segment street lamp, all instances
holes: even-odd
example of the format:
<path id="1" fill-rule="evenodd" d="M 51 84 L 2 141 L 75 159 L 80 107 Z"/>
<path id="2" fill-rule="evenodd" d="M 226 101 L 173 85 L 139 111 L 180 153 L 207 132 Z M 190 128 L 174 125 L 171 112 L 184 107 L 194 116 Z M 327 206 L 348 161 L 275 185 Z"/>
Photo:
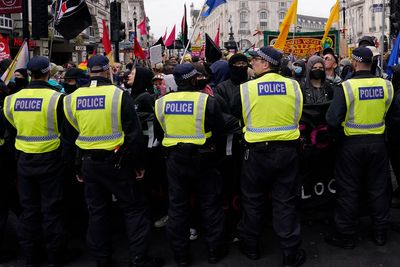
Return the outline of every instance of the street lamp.
<path id="1" fill-rule="evenodd" d="M 133 14 L 134 28 L 134 35 L 136 39 L 137 37 L 137 18 L 136 7 L 135 5 Z"/>
<path id="2" fill-rule="evenodd" d="M 224 43 L 224 47 L 229 51 L 234 50 L 236 52 L 238 49 L 237 44 L 233 36 L 234 35 L 232 27 L 231 18 L 229 18 L 228 23 L 230 23 L 230 28 L 229 37 L 228 41 Z"/>

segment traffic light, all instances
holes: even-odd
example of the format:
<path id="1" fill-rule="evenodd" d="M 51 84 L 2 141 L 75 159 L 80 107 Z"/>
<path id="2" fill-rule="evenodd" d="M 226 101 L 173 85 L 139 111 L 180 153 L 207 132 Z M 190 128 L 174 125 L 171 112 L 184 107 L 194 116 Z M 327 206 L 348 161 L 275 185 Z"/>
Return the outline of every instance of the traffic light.
<path id="1" fill-rule="evenodd" d="M 111 37 L 111 41 L 114 42 L 119 42 L 125 39 L 126 35 L 125 30 L 125 23 L 121 22 L 121 3 L 114 1 L 115 2 L 111 2 L 110 11 L 110 19 Z"/>
<path id="2" fill-rule="evenodd" d="M 48 25 L 49 17 L 48 6 L 53 4 L 53 0 L 36 0 L 32 6 L 32 39 L 48 38 Z"/>
<path id="3" fill-rule="evenodd" d="M 390 35 L 395 38 L 398 34 L 400 30 L 400 0 L 391 0 L 390 3 Z"/>

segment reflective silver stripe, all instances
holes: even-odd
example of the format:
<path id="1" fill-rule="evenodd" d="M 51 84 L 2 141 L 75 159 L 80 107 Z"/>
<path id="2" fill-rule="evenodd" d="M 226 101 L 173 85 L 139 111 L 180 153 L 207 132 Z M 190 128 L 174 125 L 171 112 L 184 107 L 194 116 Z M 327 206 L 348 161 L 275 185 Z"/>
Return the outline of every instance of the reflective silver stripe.
<path id="1" fill-rule="evenodd" d="M 55 140 L 59 138 L 58 134 L 50 134 L 52 135 L 42 136 L 22 136 L 18 135 L 17 134 L 16 139 L 23 141 L 30 142 L 37 142 L 50 141 Z"/>
<path id="2" fill-rule="evenodd" d="M 67 95 L 65 98 L 65 108 L 67 115 L 71 121 L 71 122 L 75 128 L 79 130 L 79 128 L 78 123 L 76 119 L 73 115 L 72 110 L 72 99 L 71 95 Z"/>
<path id="3" fill-rule="evenodd" d="M 165 137 L 168 138 L 172 138 L 189 139 L 201 139 L 205 138 L 205 135 L 204 134 L 198 135 L 173 135 L 165 134 Z"/>
<path id="4" fill-rule="evenodd" d="M 346 126 L 349 128 L 360 129 L 372 129 L 379 128 L 385 125 L 385 123 L 383 122 L 372 124 L 357 124 L 349 122 L 346 122 Z"/>
<path id="5" fill-rule="evenodd" d="M 392 101 L 393 97 L 393 90 L 392 83 L 389 81 L 385 80 L 387 86 L 388 92 L 388 97 L 385 104 L 386 110 L 387 111 Z"/>
<path id="6" fill-rule="evenodd" d="M 288 131 L 297 129 L 297 125 L 286 125 L 288 126 L 270 127 L 264 128 L 260 128 L 246 127 L 246 130 L 250 132 L 257 133 L 275 132 L 278 131 Z"/>
<path id="7" fill-rule="evenodd" d="M 56 135 L 56 130 L 55 115 L 57 108 L 57 101 L 61 93 L 55 92 L 51 97 L 48 105 L 47 114 L 47 120 L 48 136 Z"/>
<path id="8" fill-rule="evenodd" d="M 198 136 L 202 135 L 204 136 L 202 129 L 203 129 L 203 112 L 204 108 L 205 108 L 207 95 L 203 93 L 200 93 L 198 102 L 196 118 L 196 135 Z"/>
<path id="9" fill-rule="evenodd" d="M 115 88 L 114 94 L 112 100 L 111 115 L 112 129 L 112 133 L 115 134 L 119 133 L 118 124 L 118 116 L 119 98 L 120 94 L 122 94 L 122 91 L 119 90 L 121 89 Z"/>
<path id="10" fill-rule="evenodd" d="M 9 95 L 11 96 L 6 97 L 6 107 L 5 111 L 7 116 L 11 121 L 12 119 L 12 123 L 14 124 L 14 120 L 13 115 L 11 111 L 11 103 L 12 97 L 15 95 Z"/>
<path id="11" fill-rule="evenodd" d="M 296 127 L 297 128 L 298 123 L 300 115 L 300 107 L 301 101 L 300 90 L 297 82 L 293 80 L 292 82 L 295 94 L 296 99 L 295 100 L 295 107 L 294 120 L 294 124 Z"/>
<path id="12" fill-rule="evenodd" d="M 354 123 L 354 110 L 355 106 L 354 103 L 355 99 L 352 88 L 349 82 L 348 81 L 344 81 L 346 82 L 343 82 L 343 86 L 345 89 L 346 90 L 349 101 L 348 120 L 349 123 Z"/>
<path id="13" fill-rule="evenodd" d="M 241 88 L 242 92 L 243 101 L 244 103 L 244 107 L 243 107 L 245 112 L 246 118 L 246 125 L 249 127 L 253 126 L 252 125 L 250 113 L 250 100 L 248 87 L 248 83 L 244 83 Z"/>
<path id="14" fill-rule="evenodd" d="M 122 137 L 123 136 L 121 132 L 119 133 L 115 133 L 110 135 L 94 136 L 78 136 L 77 140 L 84 142 L 92 142 L 105 141 L 109 141 L 116 140 Z"/>
<path id="15" fill-rule="evenodd" d="M 232 150 L 233 138 L 233 134 L 229 134 L 227 137 L 226 148 L 226 155 L 228 156 L 232 155 Z"/>
<path id="16" fill-rule="evenodd" d="M 153 122 L 149 121 L 147 123 L 147 129 L 149 130 L 144 130 L 142 134 L 148 136 L 148 148 L 152 148 L 153 147 L 154 139 L 154 126 Z"/>
<path id="17" fill-rule="evenodd" d="M 158 106 L 157 105 L 157 109 L 156 111 L 158 116 L 157 116 L 160 122 L 161 126 L 164 131 L 165 134 L 166 130 L 165 119 L 162 111 L 163 109 L 164 98 L 162 96 L 161 98 L 157 100 Z"/>

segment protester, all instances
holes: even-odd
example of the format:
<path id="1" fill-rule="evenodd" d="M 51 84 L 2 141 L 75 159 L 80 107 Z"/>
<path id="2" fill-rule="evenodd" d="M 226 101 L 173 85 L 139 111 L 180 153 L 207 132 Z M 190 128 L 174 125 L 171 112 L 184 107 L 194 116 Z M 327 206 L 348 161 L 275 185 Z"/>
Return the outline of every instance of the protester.
<path id="1" fill-rule="evenodd" d="M 337 74 L 338 60 L 337 56 L 334 53 L 333 49 L 331 48 L 327 48 L 323 50 L 323 55 L 326 77 L 326 81 L 327 81 L 334 87 L 336 87 L 340 85 L 342 80 L 341 79 L 339 75 Z"/>
<path id="2" fill-rule="evenodd" d="M 27 69 L 23 68 L 19 69 L 17 69 L 14 73 L 14 80 L 15 84 L 13 89 L 11 93 L 15 93 L 26 87 L 29 83 L 29 77 Z"/>
<path id="3" fill-rule="evenodd" d="M 340 69 L 340 76 L 342 80 L 343 81 L 344 81 L 351 77 L 353 72 L 352 65 L 349 59 L 345 58 L 341 60 L 339 65 Z"/>
<path id="4" fill-rule="evenodd" d="M 304 88 L 305 86 L 306 74 L 306 64 L 304 60 L 296 60 L 293 64 L 293 71 L 292 76 L 299 84 L 301 88 Z"/>
<path id="5" fill-rule="evenodd" d="M 154 99 L 151 95 L 153 88 L 153 80 L 152 82 L 153 75 L 151 71 L 147 69 L 140 67 L 135 67 L 131 72 L 128 77 L 127 85 L 131 88 L 131 96 L 134 101 L 135 110 L 138 112 L 154 112 Z"/>
<path id="6" fill-rule="evenodd" d="M 70 94 L 72 93 L 78 88 L 84 85 L 89 83 L 89 79 L 88 77 L 83 70 L 76 68 L 71 68 L 66 71 L 66 72 L 64 76 L 64 81 L 62 85 L 63 86 L 63 90 L 66 94 Z"/>
<path id="7" fill-rule="evenodd" d="M 329 101 L 333 98 L 333 89 L 330 84 L 326 80 L 326 76 L 324 64 L 324 60 L 318 56 L 313 56 L 309 58 L 307 64 L 307 68 L 306 81 L 304 87 L 302 87 L 302 90 L 304 98 L 304 104 L 320 104 L 325 103 Z"/>

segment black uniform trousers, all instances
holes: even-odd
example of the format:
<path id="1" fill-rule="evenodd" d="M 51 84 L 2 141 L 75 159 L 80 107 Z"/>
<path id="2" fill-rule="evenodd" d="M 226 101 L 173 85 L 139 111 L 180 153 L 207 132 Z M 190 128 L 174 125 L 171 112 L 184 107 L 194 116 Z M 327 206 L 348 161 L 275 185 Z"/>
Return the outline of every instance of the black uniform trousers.
<path id="1" fill-rule="evenodd" d="M 300 191 L 301 187 L 298 173 L 299 167 L 297 147 L 297 141 L 277 142 L 266 142 L 254 144 L 248 144 L 248 148 L 245 152 L 242 168 L 241 186 L 242 196 L 242 218 L 238 225 L 238 233 L 241 239 L 250 245 L 257 246 L 262 231 L 266 208 L 266 191 L 268 187 L 272 191 L 273 228 L 280 241 L 281 248 L 287 250 L 296 249 L 301 245 L 300 220 L 298 205 L 300 198 Z"/>
<path id="2" fill-rule="evenodd" d="M 35 256 L 42 237 L 42 223 L 43 225 L 44 233 L 43 233 L 47 246 L 49 257 L 60 253 L 65 246 L 65 237 L 63 203 L 63 168 L 60 150 L 39 154 L 27 154 L 19 151 L 17 163 L 18 189 L 20 202 L 22 209 L 19 219 L 18 228 L 18 233 L 20 240 L 20 246 L 28 256 Z"/>
<path id="3" fill-rule="evenodd" d="M 346 235 L 352 235 L 356 233 L 356 229 L 358 222 L 362 189 L 366 187 L 367 193 L 367 203 L 373 223 L 374 230 L 386 230 L 389 226 L 392 185 L 390 179 L 388 155 L 383 136 L 372 138 L 367 138 L 358 136 L 347 138 L 339 144 L 335 168 L 335 174 L 337 193 L 337 199 L 335 213 L 335 222 L 338 233 Z"/>
<path id="4" fill-rule="evenodd" d="M 87 239 L 88 246 L 97 260 L 107 260 L 111 258 L 112 252 L 112 241 L 111 221 L 110 210 L 112 202 L 112 194 L 116 197 L 119 205 L 123 212 L 125 221 L 130 255 L 133 259 L 137 256 L 145 256 L 148 246 L 148 239 L 151 228 L 151 222 L 148 216 L 148 211 L 146 207 L 144 190 L 142 182 L 136 181 L 136 175 L 133 166 L 124 163 L 120 169 L 115 168 L 115 161 L 113 155 L 99 159 L 95 159 L 90 155 L 84 153 L 82 165 L 82 173 L 85 185 L 85 197 L 88 208 L 89 216 Z"/>
<path id="5" fill-rule="evenodd" d="M 394 174 L 395 175 L 398 187 L 400 187 L 400 142 L 388 142 L 387 146 L 391 164 Z"/>
<path id="6" fill-rule="evenodd" d="M 225 240 L 224 233 L 224 214 L 222 206 L 222 177 L 217 169 L 218 161 L 218 157 L 215 152 L 209 153 L 200 153 L 198 146 L 189 144 L 179 144 L 173 148 L 168 149 L 166 162 L 168 183 L 169 203 L 167 230 L 167 234 L 171 243 L 172 249 L 176 256 L 185 256 L 189 253 L 190 203 L 191 192 L 195 191 L 196 197 L 200 211 L 203 225 L 206 229 L 205 238 L 209 249 L 215 249 L 224 244 Z"/>

